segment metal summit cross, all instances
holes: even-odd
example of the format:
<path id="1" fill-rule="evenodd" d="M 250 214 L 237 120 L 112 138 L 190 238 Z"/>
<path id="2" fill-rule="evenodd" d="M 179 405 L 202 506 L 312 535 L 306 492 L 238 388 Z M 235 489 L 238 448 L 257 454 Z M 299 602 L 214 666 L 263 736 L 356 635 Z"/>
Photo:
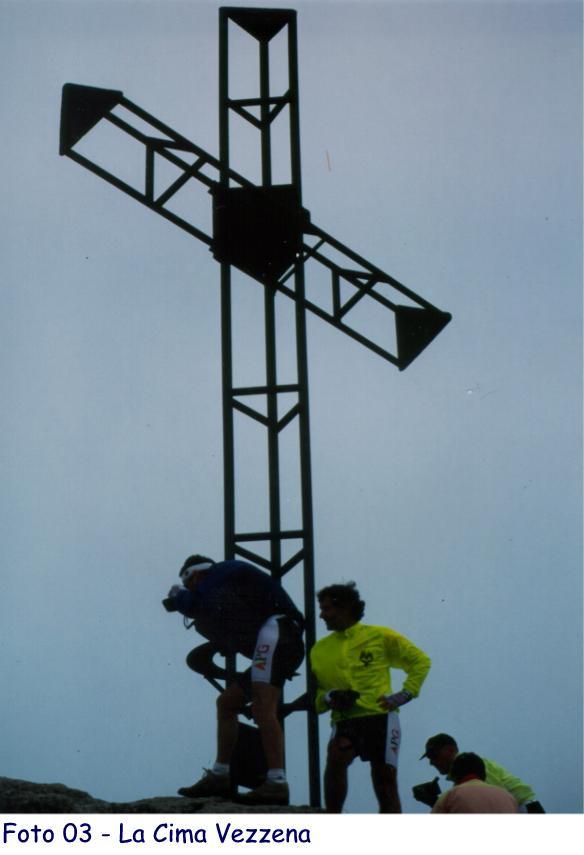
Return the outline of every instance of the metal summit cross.
<path id="1" fill-rule="evenodd" d="M 315 643 L 315 600 L 313 523 L 306 330 L 307 309 L 403 371 L 440 332 L 452 318 L 316 226 L 302 204 L 300 155 L 296 14 L 295 10 L 228 7 L 219 9 L 219 105 L 220 151 L 218 159 L 153 117 L 118 91 L 67 83 L 63 88 L 59 151 L 208 245 L 221 269 L 221 316 L 222 350 L 225 558 L 243 557 L 262 567 L 279 580 L 294 568 L 302 565 L 307 649 Z M 242 530 L 236 524 L 236 413 L 263 426 L 266 434 L 268 527 L 259 531 Z M 265 374 L 255 385 L 234 386 L 232 279 L 237 270 L 261 283 L 264 290 Z M 119 138 L 130 139 L 141 163 L 138 181 L 122 179 L 87 154 L 86 135 L 105 124 Z M 295 425 L 300 467 L 298 490 L 300 498 L 299 525 L 290 529 L 282 525 L 281 440 L 283 432 Z M 278 382 L 276 300 L 280 293 L 294 301 L 296 358 L 294 382 Z M 251 181 L 230 167 L 230 127 L 234 119 L 256 136 L 260 181 Z M 234 79 L 229 66 L 231 40 L 260 55 L 254 73 L 260 75 L 249 98 L 231 97 Z M 320 787 L 317 714 L 308 708 L 307 719 L 310 804 L 320 805 Z M 212 195 L 212 233 L 200 226 L 195 204 L 191 214 L 183 193 L 194 188 Z M 362 328 L 363 319 L 372 315 L 383 322 L 383 340 Z M 275 139 L 281 149 L 277 167 L 286 162 L 286 181 L 275 184 Z M 274 76 L 287 80 L 279 91 L 272 92 Z M 310 698 L 314 688 L 307 666 L 307 687 Z M 276 51 L 279 57 L 278 74 L 273 73 Z"/>

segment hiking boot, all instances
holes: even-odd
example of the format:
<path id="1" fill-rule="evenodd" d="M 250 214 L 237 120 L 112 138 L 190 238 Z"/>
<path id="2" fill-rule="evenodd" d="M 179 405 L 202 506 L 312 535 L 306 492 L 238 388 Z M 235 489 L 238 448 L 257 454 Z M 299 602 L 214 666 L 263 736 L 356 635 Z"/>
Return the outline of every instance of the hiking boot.
<path id="1" fill-rule="evenodd" d="M 229 798 L 231 794 L 231 788 L 230 777 L 227 775 L 217 775 L 211 770 L 204 769 L 205 775 L 197 782 L 189 787 L 183 787 L 177 790 L 179 795 L 189 798 L 208 797 L 214 796 L 218 797 Z"/>
<path id="2" fill-rule="evenodd" d="M 266 779 L 262 784 L 250 792 L 237 797 L 238 803 L 249 805 L 283 805 L 285 806 L 289 804 L 289 788 L 286 781 L 278 781 Z"/>

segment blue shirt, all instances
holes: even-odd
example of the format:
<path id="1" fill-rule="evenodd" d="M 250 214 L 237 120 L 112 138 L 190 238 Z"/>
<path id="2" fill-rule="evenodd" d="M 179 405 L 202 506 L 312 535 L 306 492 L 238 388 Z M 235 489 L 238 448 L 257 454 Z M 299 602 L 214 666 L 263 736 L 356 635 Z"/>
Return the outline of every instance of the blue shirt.
<path id="1" fill-rule="evenodd" d="M 289 596 L 273 577 L 245 561 L 234 560 L 216 563 L 192 592 L 182 587 L 173 598 L 179 612 L 193 619 L 196 631 L 214 644 L 221 653 L 240 653 L 248 658 L 252 657 L 260 628 L 272 616 L 277 614 L 288 615 L 303 627 L 304 619 Z"/>

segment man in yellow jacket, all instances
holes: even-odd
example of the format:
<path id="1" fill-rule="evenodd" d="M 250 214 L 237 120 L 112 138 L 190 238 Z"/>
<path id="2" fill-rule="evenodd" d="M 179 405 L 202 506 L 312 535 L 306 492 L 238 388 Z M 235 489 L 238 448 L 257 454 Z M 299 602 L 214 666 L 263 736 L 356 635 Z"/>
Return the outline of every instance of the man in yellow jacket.
<path id="1" fill-rule="evenodd" d="M 330 585 L 318 592 L 320 615 L 331 634 L 317 642 L 310 652 L 310 663 L 317 682 L 316 710 L 320 713 L 331 710 L 332 729 L 324 777 L 325 803 L 328 813 L 341 813 L 346 798 L 348 786 L 348 768 L 356 756 L 370 763 L 372 781 L 381 814 L 401 812 L 397 781 L 398 758 L 401 736 L 398 709 L 417 696 L 430 668 L 430 658 L 403 636 L 391 629 L 361 623 L 365 606 L 354 583 Z M 407 677 L 400 692 L 392 692 L 390 668 L 402 669 Z"/>
<path id="2" fill-rule="evenodd" d="M 485 767 L 487 784 L 500 787 L 506 790 L 513 796 L 520 807 L 528 813 L 541 813 L 545 812 L 543 808 L 531 786 L 509 772 L 501 765 L 487 758 L 482 757 Z M 449 779 L 453 780 L 451 772 L 454 762 L 459 755 L 459 749 L 456 741 L 450 734 L 440 733 L 427 739 L 425 751 L 420 760 L 427 758 L 430 764 Z M 440 791 L 439 787 L 435 787 L 436 798 Z M 418 799 L 428 804 L 424 799 Z M 436 779 L 431 783 L 438 783 Z"/>

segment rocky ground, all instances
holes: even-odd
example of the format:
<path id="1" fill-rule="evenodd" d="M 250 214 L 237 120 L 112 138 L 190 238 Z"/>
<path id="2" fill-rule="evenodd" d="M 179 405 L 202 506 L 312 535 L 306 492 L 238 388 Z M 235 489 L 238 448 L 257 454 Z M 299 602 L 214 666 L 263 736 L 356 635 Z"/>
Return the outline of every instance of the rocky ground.
<path id="1" fill-rule="evenodd" d="M 257 813 L 320 813 L 320 810 L 306 805 L 281 807 L 267 806 L 248 807 L 234 802 L 216 798 L 189 799 L 173 796 L 157 796 L 130 802 L 110 802 L 94 798 L 86 792 L 70 788 L 61 783 L 36 783 L 22 780 L 0 777 L 0 811 L 5 813 L 56 814 L 74 814 L 78 813 L 91 814 L 103 813 L 128 814 L 136 813 L 149 814 L 210 813 L 214 814 Z"/>

